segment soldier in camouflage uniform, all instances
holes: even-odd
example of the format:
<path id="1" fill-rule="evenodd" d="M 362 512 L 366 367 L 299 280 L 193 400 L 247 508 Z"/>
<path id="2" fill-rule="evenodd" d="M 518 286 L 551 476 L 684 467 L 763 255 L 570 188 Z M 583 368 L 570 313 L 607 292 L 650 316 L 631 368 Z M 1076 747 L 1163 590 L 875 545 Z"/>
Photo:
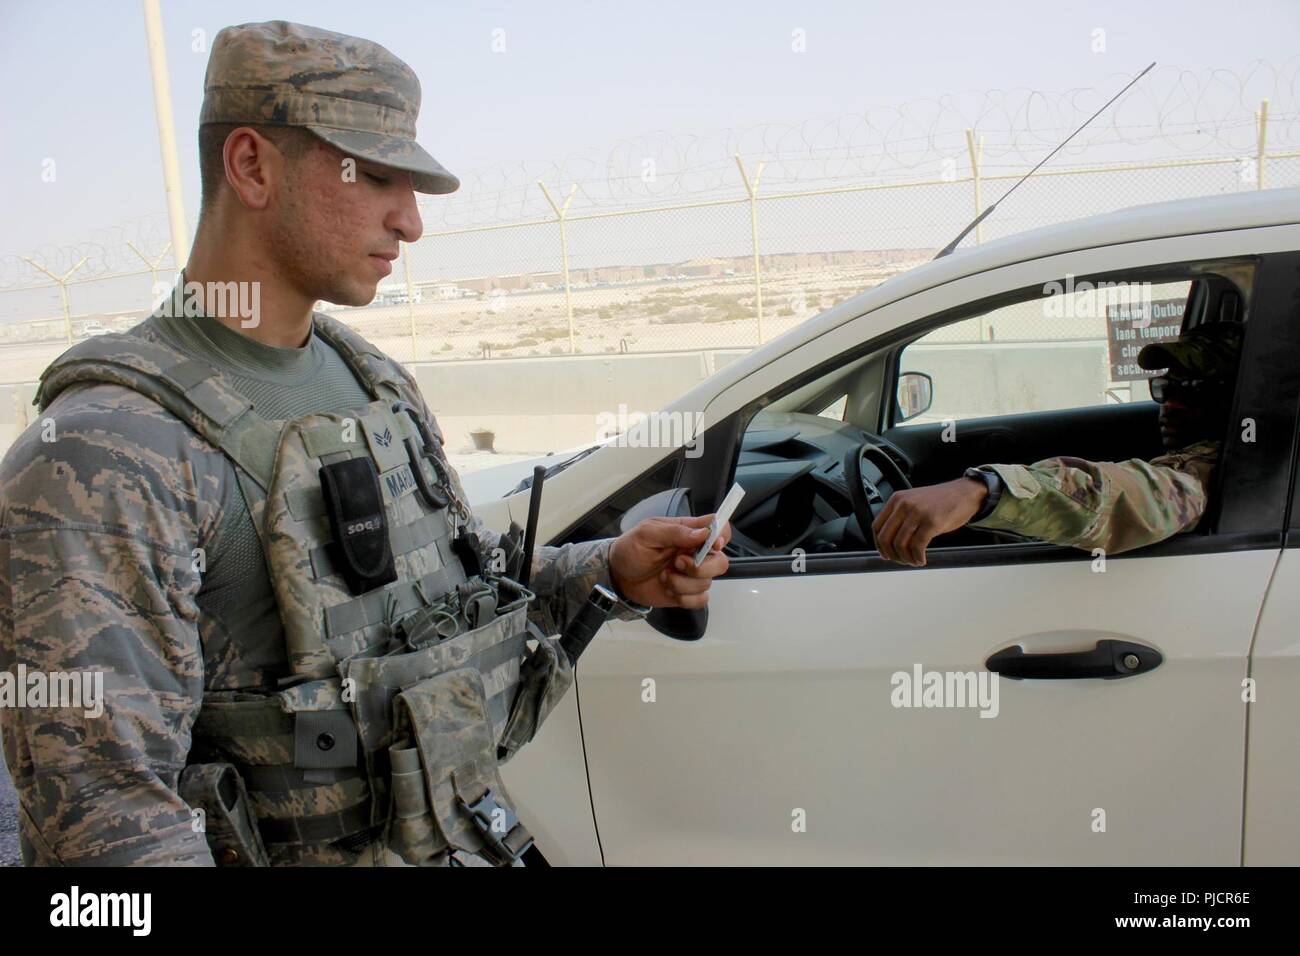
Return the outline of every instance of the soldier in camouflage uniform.
<path id="1" fill-rule="evenodd" d="M 187 421 L 129 386 L 84 381 L 62 389 L 0 464 L 0 670 L 102 672 L 106 699 L 99 719 L 80 710 L 40 705 L 0 710 L 5 758 L 19 793 L 22 854 L 29 865 L 214 864 L 179 786 L 211 700 L 243 700 L 294 685 L 280 612 L 245 473 Z M 250 402 L 263 418 L 278 422 L 355 407 L 372 399 L 356 374 L 357 358 L 400 370 L 396 386 L 427 422 L 434 422 L 410 374 L 328 317 L 311 311 L 317 300 L 364 306 L 403 241 L 415 242 L 422 229 L 413 191 L 451 193 L 459 182 L 413 140 L 421 89 L 412 70 L 384 48 L 365 40 L 279 21 L 224 29 L 213 43 L 199 132 L 218 130 L 215 159 L 207 156 L 203 212 L 188 265 L 172 301 L 118 339 L 124 351 L 187 358 L 190 387 L 217 369 L 229 401 Z M 703 607 L 711 579 L 726 570 L 726 529 L 698 569 L 687 556 L 705 539 L 710 517 L 648 520 L 618 538 L 537 549 L 530 582 L 548 635 L 562 630 L 597 582 L 617 592 L 616 617 L 633 620 L 653 606 Z M 303 839 L 272 849 L 269 862 L 283 864 L 380 865 L 396 862 L 371 830 L 361 838 L 315 846 Z M 260 281 L 260 314 L 251 326 L 246 317 L 184 308 L 185 282 Z M 312 790 L 290 788 L 263 793 L 261 805 L 310 816 Z M 508 541 L 466 513 L 485 568 Z M 443 458 L 453 501 L 464 502 L 463 488 Z"/>
<path id="2" fill-rule="evenodd" d="M 1173 342 L 1145 346 L 1137 359 L 1146 370 L 1168 369 L 1168 374 L 1152 381 L 1152 397 L 1161 402 L 1160 431 L 1167 453 L 1149 461 L 1097 462 L 1060 456 L 1025 465 L 991 464 L 972 469 L 955 481 L 894 493 L 873 523 L 876 544 L 884 558 L 913 566 L 924 566 L 926 549 L 935 536 L 966 526 L 1010 533 L 1051 543 L 1114 554 L 1150 545 L 1195 527 L 1206 508 L 1209 484 L 1226 426 L 1241 346 L 1242 326 L 1232 322 L 1214 322 L 1186 332 Z"/>

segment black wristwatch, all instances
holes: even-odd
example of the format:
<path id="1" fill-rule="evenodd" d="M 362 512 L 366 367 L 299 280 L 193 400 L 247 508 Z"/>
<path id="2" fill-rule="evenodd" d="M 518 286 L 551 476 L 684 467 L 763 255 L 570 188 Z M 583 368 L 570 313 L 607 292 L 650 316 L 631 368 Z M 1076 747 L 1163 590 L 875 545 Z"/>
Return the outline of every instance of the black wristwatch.
<path id="1" fill-rule="evenodd" d="M 987 496 L 981 508 L 967 523 L 971 523 L 983 520 L 991 514 L 998 504 L 1003 488 L 1003 482 L 999 474 L 993 468 L 979 467 L 971 467 L 964 472 L 963 477 L 969 478 L 981 481 L 987 486 Z"/>

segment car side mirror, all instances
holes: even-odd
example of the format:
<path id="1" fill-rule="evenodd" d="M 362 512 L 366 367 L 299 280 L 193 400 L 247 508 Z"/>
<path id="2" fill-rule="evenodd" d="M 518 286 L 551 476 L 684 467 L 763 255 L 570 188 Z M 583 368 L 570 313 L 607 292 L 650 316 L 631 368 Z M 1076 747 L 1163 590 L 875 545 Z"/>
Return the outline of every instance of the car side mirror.
<path id="1" fill-rule="evenodd" d="M 915 371 L 901 373 L 898 382 L 896 404 L 899 414 L 895 421 L 895 425 L 910 420 L 929 410 L 932 404 L 933 394 L 933 380 L 929 374 Z"/>
<path id="2" fill-rule="evenodd" d="M 692 514 L 688 488 L 674 488 L 659 493 L 643 500 L 626 511 L 619 523 L 620 532 L 626 532 L 647 518 L 688 516 Z M 707 628 L 708 606 L 698 609 L 676 608 L 656 608 L 647 615 L 646 620 L 649 625 L 661 633 L 676 640 L 691 641 L 702 638 Z"/>

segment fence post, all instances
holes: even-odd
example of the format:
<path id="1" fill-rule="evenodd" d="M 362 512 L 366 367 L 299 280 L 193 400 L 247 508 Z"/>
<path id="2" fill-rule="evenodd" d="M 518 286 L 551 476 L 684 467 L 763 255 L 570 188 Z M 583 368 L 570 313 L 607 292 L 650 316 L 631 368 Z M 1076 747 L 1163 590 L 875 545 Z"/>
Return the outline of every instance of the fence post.
<path id="1" fill-rule="evenodd" d="M 982 211 L 982 187 L 980 173 L 980 164 L 982 160 L 983 138 L 981 134 L 977 145 L 973 130 L 969 128 L 965 131 L 972 173 L 974 195 L 975 217 L 979 216 Z M 982 240 L 982 224 L 978 224 L 975 230 L 975 238 L 976 244 L 980 244 Z"/>
<path id="2" fill-rule="evenodd" d="M 164 178 L 164 182 L 175 263 L 179 273 L 188 257 L 188 234 L 177 154 L 173 112 L 159 0 L 142 0 L 148 52 L 153 84 L 155 111 Z"/>
<path id="3" fill-rule="evenodd" d="M 574 326 L 571 296 L 570 273 L 567 243 L 567 233 L 566 212 L 578 188 L 576 183 L 572 184 L 568 195 L 565 199 L 563 205 L 558 205 L 543 182 L 538 181 L 539 186 L 556 214 L 560 229 L 562 267 L 570 347 L 570 354 L 576 354 Z"/>
<path id="4" fill-rule="evenodd" d="M 1266 139 L 1269 99 L 1263 99 L 1257 115 L 1258 130 L 1257 137 L 1257 189 L 1264 189 L 1266 149 Z"/>
<path id="5" fill-rule="evenodd" d="M 27 257 L 23 257 L 30 265 L 44 273 L 56 282 L 59 287 L 65 320 L 67 342 L 68 346 L 72 346 L 72 337 L 70 315 L 70 303 L 66 287 L 67 280 L 86 262 L 88 257 L 84 257 L 62 277 L 57 276 Z"/>
<path id="6" fill-rule="evenodd" d="M 126 245 L 143 260 L 151 275 L 151 306 L 155 305 L 152 299 L 158 284 L 157 271 L 161 264 L 162 260 L 171 248 L 171 243 L 167 244 L 155 260 L 151 260 L 133 244 L 130 240 L 126 240 Z"/>
<path id="7" fill-rule="evenodd" d="M 757 191 L 766 162 L 760 161 L 752 181 L 746 172 L 741 156 L 737 153 L 735 159 L 748 195 L 750 212 L 751 238 L 754 266 L 758 344 L 763 344 L 763 309 L 760 255 L 757 225 Z"/>
<path id="8" fill-rule="evenodd" d="M 401 250 L 407 299 L 408 315 L 412 354 L 412 362 L 417 361 L 416 337 L 413 304 L 414 306 L 414 292 L 411 278 L 408 249 L 409 243 L 401 243 Z"/>

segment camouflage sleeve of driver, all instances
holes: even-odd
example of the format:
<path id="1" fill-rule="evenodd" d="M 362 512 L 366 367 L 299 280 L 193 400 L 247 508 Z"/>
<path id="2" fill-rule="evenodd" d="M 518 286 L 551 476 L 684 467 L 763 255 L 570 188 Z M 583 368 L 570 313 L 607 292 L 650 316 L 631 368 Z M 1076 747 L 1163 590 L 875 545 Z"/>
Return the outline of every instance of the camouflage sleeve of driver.
<path id="1" fill-rule="evenodd" d="M 1149 461 L 1134 459 L 1122 462 L 1096 462 L 1068 457 L 1051 458 L 1028 465 L 992 465 L 1004 482 L 1003 494 L 990 516 L 970 526 L 990 530 L 1005 531 L 1055 544 L 1115 554 L 1153 544 L 1195 526 L 1206 508 L 1208 480 L 1218 458 L 1218 443 L 1203 442 Z"/>
<path id="2" fill-rule="evenodd" d="M 19 798 L 20 841 L 27 865 L 213 865 L 208 848 L 176 786 L 190 746 L 190 731 L 201 704 L 203 669 L 196 598 L 200 582 L 192 549 L 212 530 L 218 508 L 210 504 L 203 461 L 216 453 L 161 407 L 121 387 L 96 385 L 60 396 L 17 440 L 0 464 L 0 671 L 13 682 L 0 697 L 4 752 Z M 52 686 L 62 680 L 64 693 L 32 697 L 34 687 Z M 19 679 L 28 686 L 25 699 L 16 694 Z M 76 695 L 64 674 L 82 686 Z"/>
<path id="3" fill-rule="evenodd" d="M 594 586 L 600 584 L 617 593 L 609 574 L 609 553 L 614 537 L 592 541 L 571 543 L 556 547 L 542 546 L 536 548 L 531 566 L 530 587 L 538 596 L 540 623 L 549 634 L 560 633 L 585 602 Z M 504 533 L 489 529 L 480 517 L 472 514 L 466 528 L 477 536 L 480 547 L 480 558 L 484 567 L 490 566 Z M 629 603 L 621 597 L 609 617 L 627 621 L 644 619 L 647 611 Z M 415 393 L 420 396 L 420 410 L 441 441 L 442 433 L 413 376 L 403 366 L 402 370 Z M 443 454 L 441 459 L 456 495 L 468 504 L 468 500 L 456 470 Z"/>

